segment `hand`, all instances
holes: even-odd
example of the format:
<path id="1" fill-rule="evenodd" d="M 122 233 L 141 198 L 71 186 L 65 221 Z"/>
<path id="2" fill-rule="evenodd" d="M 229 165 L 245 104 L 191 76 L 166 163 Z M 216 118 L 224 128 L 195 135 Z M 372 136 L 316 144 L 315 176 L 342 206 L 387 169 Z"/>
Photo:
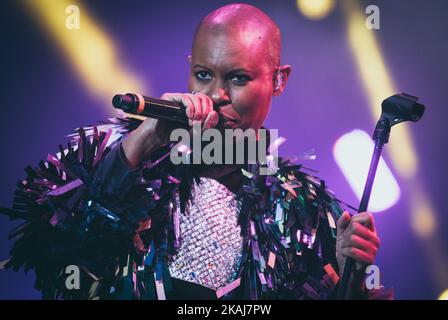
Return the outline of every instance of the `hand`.
<path id="1" fill-rule="evenodd" d="M 200 121 L 203 129 L 207 129 L 215 126 L 218 124 L 219 118 L 218 113 L 214 110 L 213 105 L 214 104 L 211 98 L 203 93 L 199 92 L 194 94 L 168 93 L 163 94 L 161 99 L 180 103 L 186 107 L 186 113 L 189 120 L 189 126 L 193 126 L 193 121 Z"/>
<path id="2" fill-rule="evenodd" d="M 336 254 L 341 276 L 343 274 L 346 258 L 350 257 L 354 259 L 356 263 L 356 268 L 359 270 L 373 263 L 377 253 L 380 243 L 379 239 L 376 232 L 372 214 L 368 212 L 362 212 L 350 218 L 350 214 L 345 211 L 338 221 L 337 228 Z"/>
<path id="3" fill-rule="evenodd" d="M 169 143 L 169 138 L 171 131 L 176 127 L 168 121 L 150 118 L 147 118 L 140 124 L 138 128 L 131 132 L 122 145 L 131 169 L 136 167 L 155 150 L 165 144 Z M 186 107 L 186 114 L 189 120 L 189 126 L 193 126 L 193 121 L 199 121 L 204 129 L 208 129 L 217 125 L 219 119 L 218 114 L 213 108 L 213 101 L 206 95 L 202 93 L 191 94 L 173 93 L 166 93 L 162 95 L 161 99 L 181 103 Z"/>

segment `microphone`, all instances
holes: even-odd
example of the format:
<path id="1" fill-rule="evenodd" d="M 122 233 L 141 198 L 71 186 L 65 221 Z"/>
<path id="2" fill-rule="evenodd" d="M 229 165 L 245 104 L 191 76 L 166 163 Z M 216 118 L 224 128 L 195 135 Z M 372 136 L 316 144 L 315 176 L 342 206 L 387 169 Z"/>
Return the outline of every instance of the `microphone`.
<path id="1" fill-rule="evenodd" d="M 188 125 L 188 118 L 185 111 L 186 108 L 181 104 L 175 102 L 148 97 L 138 94 L 128 93 L 124 95 L 119 94 L 114 96 L 112 100 L 112 103 L 114 107 L 122 110 L 127 113 L 158 119 L 163 119 L 176 122 L 184 125 Z"/>

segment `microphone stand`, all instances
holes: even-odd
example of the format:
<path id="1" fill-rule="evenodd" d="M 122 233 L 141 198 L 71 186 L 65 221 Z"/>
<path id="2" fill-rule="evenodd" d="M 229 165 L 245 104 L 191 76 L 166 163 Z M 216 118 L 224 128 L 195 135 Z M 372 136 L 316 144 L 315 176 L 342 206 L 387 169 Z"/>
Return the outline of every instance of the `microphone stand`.
<path id="1" fill-rule="evenodd" d="M 374 131 L 373 138 L 375 145 L 363 193 L 358 212 L 363 212 L 367 210 L 370 197 L 381 153 L 384 145 L 389 142 L 390 131 L 392 126 L 404 121 L 411 121 L 415 122 L 420 120 L 424 113 L 426 107 L 422 104 L 417 102 L 418 98 L 404 93 L 400 93 L 385 99 L 382 103 L 382 113 Z M 347 292 L 350 279 L 355 262 L 352 258 L 347 256 L 342 277 L 337 295 L 337 299 L 341 300 L 347 298 Z"/>
<path id="2" fill-rule="evenodd" d="M 390 127 L 388 119 L 380 119 L 377 124 L 374 134 L 375 145 L 366 181 L 358 212 L 363 212 L 367 210 L 375 177 L 379 161 L 383 147 L 388 141 L 390 133 Z M 347 256 L 345 264 L 344 270 L 339 289 L 337 299 L 341 300 L 346 298 L 350 277 L 355 264 L 355 260 Z"/>

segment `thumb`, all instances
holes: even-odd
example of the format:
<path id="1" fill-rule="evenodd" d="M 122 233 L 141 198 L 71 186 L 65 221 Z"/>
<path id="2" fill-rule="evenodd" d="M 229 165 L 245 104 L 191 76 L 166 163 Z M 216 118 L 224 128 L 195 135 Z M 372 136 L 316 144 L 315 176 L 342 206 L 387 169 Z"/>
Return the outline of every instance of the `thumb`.
<path id="1" fill-rule="evenodd" d="M 349 213 L 346 211 L 345 210 L 338 220 L 337 225 L 337 233 L 339 234 L 342 232 L 349 226 L 351 217 Z"/>

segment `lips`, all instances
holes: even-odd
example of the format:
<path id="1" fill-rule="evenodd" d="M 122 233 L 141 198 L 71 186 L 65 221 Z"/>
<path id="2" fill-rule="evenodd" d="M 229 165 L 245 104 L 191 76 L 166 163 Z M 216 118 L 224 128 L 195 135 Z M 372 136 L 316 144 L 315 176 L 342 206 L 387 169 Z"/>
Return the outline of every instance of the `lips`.
<path id="1" fill-rule="evenodd" d="M 234 129 L 238 128 L 238 124 L 236 122 L 232 121 L 225 121 L 223 122 L 222 123 L 222 127 L 225 128 Z"/>
<path id="2" fill-rule="evenodd" d="M 236 123 L 237 121 L 237 120 L 230 116 L 224 113 L 220 112 L 219 114 L 220 122 L 224 123 L 229 122 Z"/>
<path id="3" fill-rule="evenodd" d="M 220 120 L 220 122 L 219 123 L 221 127 L 226 128 L 231 128 L 233 129 L 238 127 L 237 122 L 237 120 L 221 113 L 219 114 Z"/>

